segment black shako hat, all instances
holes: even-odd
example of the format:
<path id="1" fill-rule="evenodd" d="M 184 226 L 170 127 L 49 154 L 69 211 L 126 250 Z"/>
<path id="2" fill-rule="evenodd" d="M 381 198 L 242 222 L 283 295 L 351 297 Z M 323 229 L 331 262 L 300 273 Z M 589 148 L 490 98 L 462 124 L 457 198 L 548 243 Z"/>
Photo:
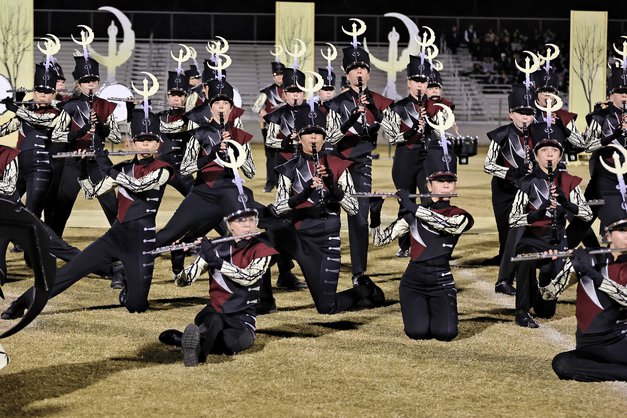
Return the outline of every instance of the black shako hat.
<path id="1" fill-rule="evenodd" d="M 299 92 L 303 90 L 298 85 L 305 87 L 305 74 L 301 71 L 296 69 L 290 68 L 285 68 L 283 75 L 283 80 L 282 84 L 284 91 L 293 92 Z"/>
<path id="2" fill-rule="evenodd" d="M 331 90 L 335 89 L 336 80 L 336 76 L 334 72 L 332 70 L 330 74 L 328 68 L 326 68 L 318 67 L 318 72 L 321 76 L 323 80 L 323 85 L 320 89 L 327 90 Z"/>
<path id="3" fill-rule="evenodd" d="M 52 93 L 56 91 L 57 76 L 51 65 L 47 71 L 44 64 L 36 64 L 35 68 L 34 85 L 34 90 L 41 91 L 48 93 Z"/>
<path id="4" fill-rule="evenodd" d="M 283 73 L 285 69 L 285 65 L 280 62 L 274 61 L 271 63 L 272 69 L 273 76 L 274 75 L 278 75 L 283 74 Z"/>
<path id="5" fill-rule="evenodd" d="M 97 61 L 90 57 L 86 59 L 82 56 L 74 56 L 75 63 L 75 67 L 72 73 L 74 79 L 80 83 L 87 79 L 91 79 L 100 80 L 99 73 L 99 65 Z"/>
<path id="6" fill-rule="evenodd" d="M 534 113 L 534 97 L 531 92 L 526 90 L 525 86 L 521 84 L 516 84 L 512 86 L 512 92 L 508 95 L 508 99 L 509 111 L 524 114 L 530 115 Z"/>
<path id="7" fill-rule="evenodd" d="M 432 143 L 428 148 L 428 155 L 425 160 L 425 174 L 428 181 L 441 179 L 449 179 L 455 181 L 457 180 L 457 159 L 453 151 L 453 147 L 447 145 L 447 152 L 445 155 L 443 148 L 437 143 Z"/>
<path id="8" fill-rule="evenodd" d="M 559 94 L 559 80 L 557 76 L 554 71 L 550 70 L 547 72 L 543 69 L 541 69 L 531 74 L 531 80 L 535 88 L 536 93 L 541 92 L 549 92 L 555 94 Z"/>
<path id="9" fill-rule="evenodd" d="M 599 215 L 602 225 L 605 225 L 606 232 L 610 232 L 621 227 L 627 228 L 627 205 L 620 191 L 603 192 L 604 205 L 600 207 Z"/>
<path id="10" fill-rule="evenodd" d="M 356 47 L 351 46 L 342 49 L 343 53 L 342 67 L 346 73 L 357 67 L 362 67 L 370 71 L 370 56 L 365 50 L 358 46 Z"/>
<path id="11" fill-rule="evenodd" d="M 175 71 L 168 71 L 167 90 L 167 94 L 174 93 L 186 94 L 190 87 L 188 79 L 184 74 L 180 74 Z"/>
<path id="12" fill-rule="evenodd" d="M 209 99 L 210 104 L 218 100 L 227 100 L 233 105 L 234 90 L 232 86 L 224 79 L 221 80 L 215 79 L 208 82 L 208 92 L 207 96 Z"/>
<path id="13" fill-rule="evenodd" d="M 607 91 L 608 95 L 615 93 L 627 93 L 627 68 L 625 71 L 620 67 L 611 67 L 611 73 L 607 85 Z"/>
<path id="14" fill-rule="evenodd" d="M 130 124 L 131 134 L 134 141 L 139 141 L 150 140 L 161 141 L 160 134 L 160 121 L 158 116 L 150 111 L 148 114 L 149 118 L 145 120 L 145 116 L 143 108 L 134 108 L 131 114 L 131 122 Z"/>
<path id="15" fill-rule="evenodd" d="M 533 145 L 533 152 L 537 153 L 540 148 L 550 146 L 558 148 L 562 154 L 564 151 L 564 145 L 565 139 L 563 130 L 553 124 L 549 127 L 546 122 L 532 124 L 529 130 Z"/>
<path id="16" fill-rule="evenodd" d="M 51 64 L 51 70 L 55 72 L 57 80 L 61 80 L 65 81 L 67 79 L 64 75 L 63 70 L 61 66 L 58 62 L 59 61 L 56 61 Z"/>
<path id="17" fill-rule="evenodd" d="M 294 127 L 299 136 L 303 134 L 312 133 L 319 133 L 326 136 L 326 118 L 327 114 L 322 112 L 317 104 L 314 104 L 313 108 L 306 105 L 299 107 L 297 112 L 295 112 Z"/>
<path id="18" fill-rule="evenodd" d="M 202 83 L 207 84 L 211 81 L 218 78 L 218 71 L 213 69 L 208 66 L 210 65 L 216 68 L 216 64 L 213 60 L 209 60 L 205 59 L 204 62 L 202 76 Z M 222 78 L 226 77 L 226 72 L 223 68 L 222 73 Z"/>
<path id="19" fill-rule="evenodd" d="M 193 65 L 190 65 L 190 69 L 184 71 L 185 76 L 189 79 L 190 78 L 199 78 L 202 76 L 201 75 L 196 65 L 195 64 L 191 64 Z"/>
<path id="20" fill-rule="evenodd" d="M 421 58 L 418 56 L 410 55 L 410 61 L 408 65 L 406 70 L 407 74 L 407 78 L 415 81 L 424 82 L 428 82 L 431 69 L 429 63 L 425 61 L 421 65 Z"/>

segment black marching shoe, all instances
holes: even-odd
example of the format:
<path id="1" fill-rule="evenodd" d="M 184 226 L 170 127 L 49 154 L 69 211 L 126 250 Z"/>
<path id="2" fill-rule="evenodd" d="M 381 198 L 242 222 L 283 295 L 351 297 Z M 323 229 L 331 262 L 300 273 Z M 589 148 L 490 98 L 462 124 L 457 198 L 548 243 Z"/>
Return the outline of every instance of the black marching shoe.
<path id="1" fill-rule="evenodd" d="M 383 305 L 385 301 L 384 291 L 372 281 L 368 275 L 360 275 L 353 278 L 353 283 L 358 287 L 364 287 L 368 289 L 368 297 L 363 301 L 367 304 L 360 303 L 359 305 L 362 307 L 378 307 Z"/>
<path id="2" fill-rule="evenodd" d="M 274 298 L 267 300 L 259 300 L 259 301 L 255 306 L 256 311 L 256 315 L 263 315 L 277 312 L 277 310 L 276 303 Z"/>
<path id="3" fill-rule="evenodd" d="M 291 291 L 307 289 L 307 286 L 305 282 L 299 279 L 292 273 L 288 271 L 288 273 L 279 274 L 276 284 L 277 288 Z"/>
<path id="4" fill-rule="evenodd" d="M 500 281 L 495 284 L 495 293 L 500 293 L 511 296 L 515 296 L 516 294 L 516 289 L 509 283 L 505 281 Z"/>
<path id="5" fill-rule="evenodd" d="M 269 193 L 273 190 L 274 186 L 275 185 L 270 184 L 266 184 L 263 189 L 264 193 Z"/>
<path id="6" fill-rule="evenodd" d="M 119 301 L 120 305 L 124 307 L 126 306 L 127 292 L 126 284 L 124 282 L 124 286 L 121 290 L 119 294 Z"/>
<path id="7" fill-rule="evenodd" d="M 537 322 L 532 317 L 529 312 L 518 310 L 515 315 L 515 320 L 516 324 L 523 327 L 532 328 L 538 328 L 539 326 Z"/>
<path id="8" fill-rule="evenodd" d="M 125 268 L 121 262 L 115 262 L 110 265 L 109 273 L 109 277 L 111 281 L 110 287 L 114 289 L 123 289 L 126 278 L 125 272 Z"/>
<path id="9" fill-rule="evenodd" d="M 199 327 L 192 323 L 187 326 L 184 331 L 181 338 L 181 346 L 183 350 L 184 359 L 184 365 L 188 367 L 193 367 L 199 365 L 199 358 L 201 349 L 200 344 Z"/>
<path id="10" fill-rule="evenodd" d="M 162 332 L 159 336 L 159 341 L 164 344 L 172 346 L 181 347 L 182 345 L 182 339 L 183 333 L 175 329 L 169 329 Z"/>
<path id="11" fill-rule="evenodd" d="M 28 307 L 18 299 L 12 302 L 6 310 L 1 313 L 0 318 L 4 320 L 8 320 L 17 319 L 23 317 L 25 311 Z"/>
<path id="12" fill-rule="evenodd" d="M 500 266 L 501 260 L 502 259 L 500 255 L 497 255 L 493 257 L 485 260 L 479 263 L 480 265 L 489 266 Z"/>

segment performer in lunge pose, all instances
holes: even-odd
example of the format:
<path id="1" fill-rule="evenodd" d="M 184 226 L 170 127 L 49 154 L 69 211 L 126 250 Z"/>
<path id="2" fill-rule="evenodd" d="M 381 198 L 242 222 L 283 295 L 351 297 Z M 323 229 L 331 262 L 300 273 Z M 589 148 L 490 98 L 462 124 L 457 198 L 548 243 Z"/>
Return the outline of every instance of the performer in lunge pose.
<path id="1" fill-rule="evenodd" d="M 210 270 L 210 284 L 209 289 L 210 303 L 198 313 L 193 323 L 188 325 L 183 333 L 173 329 L 164 331 L 159 338 L 163 343 L 182 347 L 185 366 L 195 366 L 211 354 L 235 354 L 251 347 L 255 340 L 256 322 L 256 305 L 259 299 L 259 288 L 261 278 L 270 266 L 272 256 L 278 253 L 258 238 L 247 236 L 257 231 L 258 212 L 237 200 L 229 201 L 225 208 L 229 213 L 225 218 L 230 233 L 234 239 L 230 241 L 215 244 L 205 238 L 201 242 L 198 260 L 192 265 L 200 271 L 189 274 L 195 276 L 206 270 Z"/>
<path id="2" fill-rule="evenodd" d="M 510 228 L 524 227 L 524 232 L 516 248 L 516 254 L 540 252 L 547 250 L 565 250 L 567 246 L 565 230 L 566 216 L 575 216 L 587 221 L 591 218 L 592 213 L 579 187 L 582 178 L 571 175 L 564 170 L 560 171 L 556 170 L 563 154 L 563 144 L 564 138 L 560 129 L 552 129 L 551 125 L 544 122 L 534 125 L 532 135 L 535 144 L 533 148 L 536 164 L 531 173 L 519 180 L 518 184 L 519 190 L 516 194 L 510 216 Z M 536 328 L 539 326 L 529 312 L 532 306 L 537 317 L 550 318 L 555 314 L 556 302 L 545 301 L 540 297 L 539 286 L 545 286 L 561 273 L 563 260 L 555 262 L 548 260 L 529 260 L 518 263 L 516 275 L 517 284 L 515 322 L 522 327 Z M 541 272 L 536 281 L 536 268 Z"/>
<path id="3" fill-rule="evenodd" d="M 566 271 L 545 287 L 540 289 L 544 299 L 556 299 L 568 284 L 568 271 L 572 268 L 577 274 L 579 281 L 577 289 L 576 308 L 577 327 L 576 336 L 576 349 L 558 354 L 554 358 L 552 364 L 553 369 L 560 379 L 588 382 L 609 381 L 627 381 L 627 253 L 627 214 L 624 194 L 614 192 L 603 195 L 605 202 L 599 214 L 605 226 L 605 239 L 609 244 L 609 251 L 603 254 L 593 255 L 582 249 L 575 249 L 564 267 Z"/>
<path id="4" fill-rule="evenodd" d="M 191 137 L 188 143 L 181 165 L 181 173 L 185 175 L 196 173 L 195 183 L 166 225 L 157 233 L 157 246 L 170 244 L 187 236 L 186 241 L 202 236 L 222 222 L 225 215 L 222 205 L 224 199 L 231 199 L 239 193 L 233 181 L 235 172 L 230 168 L 225 168 L 224 164 L 227 160 L 227 139 L 241 145 L 242 154 L 237 155 L 237 160 L 242 162 L 241 169 L 246 177 L 251 178 L 255 175 L 255 167 L 249 143 L 252 139 L 252 135 L 228 123 L 230 113 L 233 107 L 233 88 L 226 80 L 217 79 L 210 82 L 208 88 L 208 100 L 212 117 L 211 122 L 190 131 Z M 176 262 L 172 266 L 174 275 L 178 273 L 184 268 L 184 258 L 175 254 Z"/>
<path id="5" fill-rule="evenodd" d="M 512 284 L 514 279 L 514 267 L 509 260 L 515 253 L 516 246 L 524 228 L 509 229 L 509 215 L 517 190 L 515 182 L 531 172 L 534 161 L 532 149 L 533 145 L 530 132 L 530 128 L 534 121 L 533 112 L 533 95 L 522 85 L 514 85 L 508 97 L 509 107 L 509 117 L 512 122 L 487 133 L 490 143 L 484 163 L 484 171 L 492 176 L 492 206 L 497 226 L 499 242 L 499 254 L 493 259 L 496 264 L 500 264 L 499 275 L 495 285 L 495 292 L 511 295 L 515 295 L 515 290 Z"/>
<path id="6" fill-rule="evenodd" d="M 295 128 L 299 138 L 299 150 L 292 159 L 277 168 L 279 178 L 276 201 L 270 208 L 279 216 L 290 216 L 291 226 L 273 232 L 273 242 L 278 251 L 289 254 L 300 265 L 318 313 L 332 314 L 356 308 L 375 307 L 385 302 L 383 292 L 369 277 L 362 275 L 357 278 L 358 286 L 337 293 L 340 265 L 341 250 L 340 231 L 340 207 L 353 216 L 357 210 L 357 200 L 350 195 L 355 192 L 352 179 L 348 170 L 351 161 L 344 159 L 330 147 L 325 147 L 326 116 L 312 100 L 309 107 L 298 112 L 295 118 Z M 269 283 L 263 282 L 262 287 L 262 298 L 267 296 L 271 290 Z"/>
<path id="7" fill-rule="evenodd" d="M 284 104 L 283 98 L 284 94 L 282 85 L 283 83 L 283 73 L 285 66 L 279 61 L 272 61 L 273 84 L 263 88 L 252 106 L 252 111 L 258 114 L 262 133 L 264 140 L 264 145 L 266 160 L 266 183 L 264 187 L 264 192 L 269 193 L 276 185 L 276 175 L 274 169 L 276 165 L 275 160 L 276 149 L 268 146 L 265 142 L 268 130 L 265 116 Z"/>
<path id="8" fill-rule="evenodd" d="M 80 95 L 65 102 L 61 113 L 52 134 L 52 142 L 69 143 L 70 151 L 95 150 L 102 150 L 106 139 L 116 144 L 120 142 L 121 138 L 118 126 L 113 114 L 116 104 L 95 96 L 99 83 L 99 65 L 92 57 L 74 56 L 75 66 L 73 75 L 79 86 Z M 80 190 L 80 186 L 76 181 L 80 173 L 82 164 L 79 157 L 74 158 L 66 158 L 52 219 L 46 223 L 61 237 L 67 221 L 70 215 L 77 196 Z M 114 192 L 99 194 L 98 199 L 110 224 L 115 221 L 117 208 L 116 198 Z M 87 164 L 89 178 L 95 183 L 100 182 L 103 178 L 98 165 L 92 158 Z"/>
<path id="9" fill-rule="evenodd" d="M 9 96 L 1 102 L 6 105 L 8 110 L 15 113 L 15 117 L 11 119 L 0 127 L 0 137 L 18 131 L 18 139 L 16 147 L 19 151 L 20 174 L 18 178 L 17 189 L 20 197 L 26 193 L 26 206 L 36 217 L 41 217 L 52 176 L 51 161 L 48 149 L 50 145 L 50 135 L 60 112 L 51 104 L 56 91 L 56 74 L 53 69 L 42 64 L 37 64 L 35 68 L 35 75 L 33 99 L 24 106 L 17 106 Z"/>
<path id="10" fill-rule="evenodd" d="M 147 100 L 144 101 L 144 110 L 134 110 L 131 125 L 134 148 L 141 153 L 131 160 L 112 165 L 105 150 L 96 151 L 96 160 L 104 178 L 97 183 L 93 183 L 87 175 L 87 168 L 83 165 L 80 174 L 80 183 L 87 198 L 93 198 L 106 192 L 117 186 L 119 189 L 117 218 L 110 230 L 87 247 L 67 264 L 57 271 L 55 283 L 50 292 L 50 297 L 56 296 L 85 276 L 98 268 L 115 260 L 122 260 L 126 273 L 125 287 L 120 293 L 120 302 L 130 312 L 145 312 L 148 308 L 148 298 L 154 265 L 154 256 L 147 253 L 155 248 L 156 236 L 155 220 L 166 184 L 173 171 L 167 163 L 155 159 L 154 155 L 158 149 L 160 141 L 158 132 L 159 120 L 155 114 L 148 115 Z M 20 318 L 31 303 L 32 293 L 29 289 L 8 307 L 2 314 L 3 319 Z"/>
<path id="11" fill-rule="evenodd" d="M 474 222 L 472 216 L 464 210 L 450 204 L 450 198 L 433 196 L 419 205 L 410 199 L 408 191 L 402 189 L 397 192 L 403 212 L 395 222 L 385 228 L 380 226 L 382 200 L 373 206 L 371 213 L 371 229 L 374 245 L 379 246 L 389 243 L 402 234 L 408 234 L 411 239 L 410 261 L 400 283 L 400 301 L 405 334 L 412 339 L 435 339 L 443 341 L 450 341 L 458 335 L 457 292 L 449 263 L 452 253 L 460 235 L 471 228 Z M 432 144 L 429 148 L 425 162 L 426 186 L 428 193 L 439 194 L 449 194 L 455 192 L 457 177 L 455 156 Z"/>
<path id="12" fill-rule="evenodd" d="M 370 58 L 368 53 L 358 45 L 357 36 L 365 31 L 365 25 L 351 32 L 353 39 L 351 46 L 343 49 L 343 67 L 350 85 L 350 89 L 324 104 L 329 110 L 330 127 L 327 123 L 328 142 L 337 146 L 338 151 L 353 162 L 349 169 L 356 192 L 370 192 L 372 187 L 372 152 L 376 147 L 378 133 L 384 110 L 394 102 L 368 89 L 368 84 L 370 77 Z M 358 285 L 358 278 L 366 273 L 368 262 L 368 212 L 369 208 L 367 199 L 360 199 L 357 212 L 348 217 L 348 223 L 353 284 Z"/>

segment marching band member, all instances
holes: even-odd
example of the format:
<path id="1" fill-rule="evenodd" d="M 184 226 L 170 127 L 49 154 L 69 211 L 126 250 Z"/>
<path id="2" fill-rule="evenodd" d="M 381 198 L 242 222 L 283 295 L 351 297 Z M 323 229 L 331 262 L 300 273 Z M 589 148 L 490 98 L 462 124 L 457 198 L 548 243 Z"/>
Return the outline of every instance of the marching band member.
<path id="1" fill-rule="evenodd" d="M 516 247 L 516 254 L 539 252 L 552 249 L 566 249 L 567 245 L 565 230 L 566 216 L 575 216 L 587 221 L 593 216 L 579 187 L 582 179 L 557 168 L 563 153 L 563 132 L 559 129 L 552 129 L 545 122 L 533 126 L 534 145 L 533 150 L 536 162 L 532 172 L 518 181 L 519 190 L 516 194 L 509 219 L 511 228 L 524 227 L 524 231 Z M 557 275 L 561 274 L 562 261 L 554 262 L 543 260 L 529 260 L 518 263 L 516 274 L 517 284 L 515 322 L 522 327 L 538 328 L 538 324 L 528 311 L 533 307 L 536 317 L 551 318 L 555 313 L 556 305 L 554 301 L 545 301 L 540 297 L 539 286 L 545 286 Z M 538 280 L 536 280 L 536 271 L 537 267 L 540 271 Z"/>
<path id="2" fill-rule="evenodd" d="M 116 260 L 120 260 L 125 267 L 126 277 L 125 288 L 120 292 L 119 301 L 130 312 L 145 312 L 148 308 L 148 298 L 154 266 L 154 256 L 147 253 L 156 247 L 156 233 L 155 220 L 167 182 L 174 170 L 166 163 L 155 159 L 154 155 L 158 150 L 160 139 L 158 131 L 159 121 L 157 116 L 150 112 L 149 119 L 145 119 L 144 111 L 137 109 L 132 114 L 131 126 L 134 148 L 141 153 L 132 159 L 115 165 L 111 164 L 106 151 L 100 150 L 95 151 L 97 164 L 102 173 L 102 179 L 96 184 L 90 179 L 84 163 L 80 172 L 79 183 L 88 199 L 106 193 L 116 186 L 119 190 L 117 218 L 109 230 L 57 271 L 54 284 L 50 292 L 50 297 L 56 296 L 93 271 Z M 31 305 L 32 292 L 29 288 L 2 313 L 2 319 L 13 319 L 21 317 L 26 309 Z"/>
<path id="3" fill-rule="evenodd" d="M 182 347 L 185 366 L 196 366 L 211 354 L 225 354 L 232 355 L 245 350 L 252 346 L 255 340 L 256 322 L 256 305 L 259 299 L 259 282 L 271 264 L 272 257 L 277 254 L 275 250 L 256 237 L 244 237 L 257 231 L 258 211 L 235 200 L 230 202 L 228 206 L 235 210 L 224 217 L 229 231 L 233 237 L 243 236 L 242 238 L 216 244 L 203 237 L 197 261 L 192 265 L 201 271 L 210 270 L 210 284 L 209 288 L 210 302 L 196 316 L 194 322 L 188 325 L 183 333 L 173 329 L 164 331 L 159 338 L 163 343 Z"/>
<path id="4" fill-rule="evenodd" d="M 297 111 L 294 122 L 294 128 L 298 136 L 300 149 L 291 160 L 277 167 L 279 177 L 276 200 L 271 208 L 279 216 L 290 216 L 291 225 L 275 232 L 274 242 L 277 250 L 290 255 L 300 266 L 318 313 L 333 314 L 356 308 L 369 308 L 379 306 L 385 301 L 383 291 L 364 275 L 358 277 L 358 286 L 337 293 L 340 268 L 340 207 L 353 216 L 357 210 L 357 199 L 350 195 L 355 191 L 348 167 L 352 161 L 344 159 L 334 151 L 333 147 L 325 147 L 326 116 L 313 101 L 309 107 Z"/>
<path id="5" fill-rule="evenodd" d="M 397 192 L 403 212 L 397 220 L 385 228 L 380 226 L 382 200 L 373 206 L 371 213 L 371 229 L 374 245 L 380 246 L 391 242 L 400 235 L 407 234 L 411 237 L 410 261 L 401 279 L 399 293 L 405 334 L 411 339 L 435 339 L 443 341 L 449 341 L 455 338 L 458 332 L 457 292 L 449 262 L 460 235 L 470 229 L 474 222 L 473 217 L 466 211 L 450 204 L 450 198 L 432 197 L 419 205 L 409 198 L 409 191 L 402 189 Z M 456 160 L 454 155 L 445 155 L 442 148 L 433 144 L 429 149 L 425 162 L 426 186 L 428 193 L 439 194 L 454 193 L 457 179 L 456 168 Z M 452 157 L 451 162 L 446 164 L 447 157 Z"/>
<path id="6" fill-rule="evenodd" d="M 73 75 L 78 85 L 81 94 L 65 102 L 52 133 L 52 142 L 69 143 L 70 151 L 95 150 L 102 150 L 106 139 L 116 144 L 121 142 L 120 130 L 113 114 L 116 104 L 94 96 L 99 86 L 99 63 L 90 57 L 74 56 L 75 66 Z M 80 185 L 75 181 L 81 173 L 81 158 L 66 158 L 59 187 L 57 194 L 54 212 L 48 225 L 61 237 L 70 214 L 80 189 Z M 117 205 L 115 194 L 111 191 L 97 196 L 110 225 L 114 222 L 116 217 Z M 100 182 L 103 178 L 97 163 L 92 158 L 87 164 L 90 179 L 95 183 Z"/>

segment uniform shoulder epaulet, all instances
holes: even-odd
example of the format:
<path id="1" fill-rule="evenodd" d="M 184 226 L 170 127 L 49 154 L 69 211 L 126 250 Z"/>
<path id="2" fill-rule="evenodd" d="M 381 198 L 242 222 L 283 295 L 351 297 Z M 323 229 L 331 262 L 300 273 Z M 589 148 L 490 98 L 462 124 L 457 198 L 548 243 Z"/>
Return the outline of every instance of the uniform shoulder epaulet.
<path id="1" fill-rule="evenodd" d="M 293 173 L 296 168 L 298 160 L 297 156 L 296 158 L 291 159 L 275 168 L 275 172 L 286 177 L 291 178 L 291 174 Z"/>
<path id="2" fill-rule="evenodd" d="M 493 141 L 499 145 L 501 145 L 504 139 L 508 137 L 512 124 L 510 123 L 511 124 L 501 126 L 491 131 L 486 134 L 491 141 Z"/>

